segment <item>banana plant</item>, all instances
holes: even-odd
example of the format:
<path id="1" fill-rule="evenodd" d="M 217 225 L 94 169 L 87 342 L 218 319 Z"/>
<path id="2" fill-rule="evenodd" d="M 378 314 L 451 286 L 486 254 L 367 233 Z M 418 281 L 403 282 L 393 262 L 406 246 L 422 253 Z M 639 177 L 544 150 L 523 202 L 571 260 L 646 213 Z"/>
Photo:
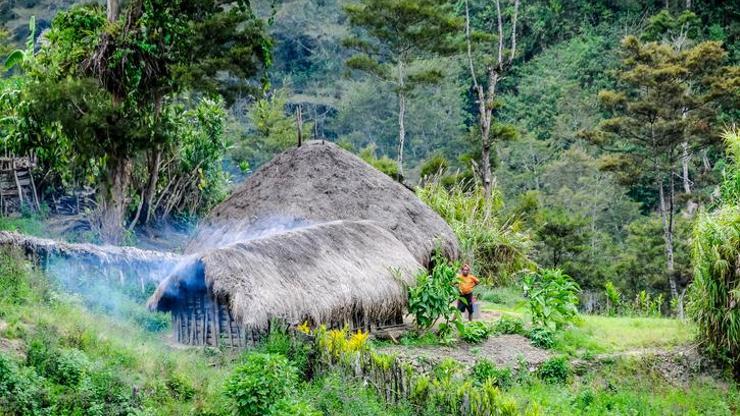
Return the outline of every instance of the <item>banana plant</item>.
<path id="1" fill-rule="evenodd" d="M 29 23 L 29 34 L 27 40 L 25 49 L 17 49 L 10 53 L 6 59 L 4 64 L 6 71 L 11 69 L 18 65 L 22 66 L 30 61 L 33 57 L 35 48 L 36 21 L 35 16 L 31 16 Z"/>

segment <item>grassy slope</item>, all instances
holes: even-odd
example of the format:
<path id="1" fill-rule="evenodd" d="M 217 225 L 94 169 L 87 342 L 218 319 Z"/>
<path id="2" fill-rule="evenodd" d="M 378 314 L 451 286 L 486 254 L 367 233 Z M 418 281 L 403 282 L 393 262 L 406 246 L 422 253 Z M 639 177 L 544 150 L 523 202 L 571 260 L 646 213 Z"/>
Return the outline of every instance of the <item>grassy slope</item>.
<path id="1" fill-rule="evenodd" d="M 24 345 L 27 352 L 41 341 L 50 341 L 55 352 L 81 351 L 87 359 L 86 372 L 92 377 L 111 373 L 118 381 L 124 394 L 130 396 L 133 389 L 137 392 L 135 404 L 140 415 L 227 415 L 221 393 L 224 380 L 240 357 L 226 351 L 181 348 L 167 343 L 165 333 L 149 332 L 133 320 L 91 312 L 81 298 L 63 293 L 50 287 L 44 277 L 6 255 L 0 257 L 0 346 L 7 340 Z M 549 384 L 532 377 L 515 384 L 505 393 L 516 399 L 522 409 L 529 407 L 540 408 L 543 414 L 640 414 L 651 415 L 674 414 L 704 414 L 731 415 L 740 407 L 737 388 L 709 378 L 698 377 L 685 384 L 674 384 L 647 370 L 643 361 L 636 359 L 620 359 L 571 378 L 566 384 Z M 665 347 L 684 343 L 691 338 L 691 327 L 670 319 L 640 318 L 611 318 L 586 316 L 578 327 L 569 329 L 558 341 L 556 349 L 573 357 L 580 357 L 587 353 L 611 353 L 645 347 Z M 300 395 L 323 413 L 334 415 L 409 415 L 414 413 L 407 407 L 384 407 L 371 392 L 359 385 L 329 375 L 303 387 Z M 73 388 L 60 384 L 49 375 L 42 381 L 47 391 L 69 402 L 77 394 L 89 410 L 101 399 L 81 394 L 85 381 Z M 502 289 L 504 296 L 495 303 L 487 303 L 485 309 L 526 316 L 522 301 L 513 289 Z M 33 364 L 16 356 L 7 347 L 0 355 L 11 356 L 20 365 L 32 368 Z M 37 365 L 36 372 L 44 376 L 42 368 Z"/>

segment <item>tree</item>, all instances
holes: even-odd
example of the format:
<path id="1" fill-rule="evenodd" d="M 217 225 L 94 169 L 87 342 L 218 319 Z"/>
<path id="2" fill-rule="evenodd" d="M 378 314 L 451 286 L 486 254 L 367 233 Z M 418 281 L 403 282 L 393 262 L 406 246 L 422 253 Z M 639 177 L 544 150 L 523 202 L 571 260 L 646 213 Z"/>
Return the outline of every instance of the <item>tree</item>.
<path id="1" fill-rule="evenodd" d="M 506 39 L 500 0 L 495 0 L 496 15 L 497 41 L 497 48 L 493 51 L 489 51 L 491 37 L 477 35 L 475 46 L 481 49 L 478 58 L 483 63 L 485 75 L 478 81 L 474 59 L 474 35 L 471 31 L 471 22 L 469 0 L 465 0 L 465 29 L 468 63 L 478 108 L 478 122 L 481 138 L 481 166 L 483 184 L 486 195 L 490 195 L 492 187 L 492 177 L 490 161 L 491 145 L 491 130 L 493 119 L 493 114 L 496 108 L 497 90 L 498 83 L 510 68 L 515 57 L 517 36 L 517 23 L 520 0 L 514 0 L 514 8 L 511 20 L 510 36 L 511 40 L 507 51 L 504 46 Z"/>
<path id="2" fill-rule="evenodd" d="M 712 135 L 710 125 L 717 101 L 731 90 L 732 80 L 726 77 L 733 71 L 722 66 L 726 55 L 719 42 L 703 42 L 688 50 L 678 51 L 669 44 L 654 42 L 643 43 L 633 36 L 627 36 L 622 43 L 622 65 L 618 72 L 619 83 L 616 90 L 599 92 L 599 98 L 612 117 L 603 121 L 597 131 L 586 135 L 608 153 L 602 160 L 602 168 L 619 172 L 624 183 L 649 183 L 657 201 L 657 208 L 662 221 L 667 273 L 671 296 L 679 302 L 679 315 L 683 316 L 674 267 L 674 233 L 677 191 L 675 182 L 682 154 L 682 143 L 690 138 L 690 146 L 703 146 Z"/>
<path id="3" fill-rule="evenodd" d="M 270 62 L 269 43 L 259 22 L 244 3 L 229 5 L 213 0 L 206 1 L 180 0 L 174 5 L 166 0 L 136 0 L 126 4 L 121 17 L 109 8 L 107 16 L 98 6 L 81 6 L 57 15 L 47 36 L 48 43 L 39 53 L 37 67 L 30 73 L 35 82 L 28 88 L 29 116 L 43 125 L 59 125 L 71 143 L 73 151 L 85 157 L 99 159 L 103 170 L 100 224 L 101 233 L 108 242 L 119 242 L 122 234 L 134 157 L 142 152 L 149 153 L 148 190 L 143 193 L 145 218 L 149 218 L 160 169 L 162 148 L 172 139 L 161 116 L 168 101 L 187 88 L 207 94 L 224 94 L 228 100 L 235 93 L 248 93 L 256 90 L 249 82 L 254 76 L 260 74 Z M 44 133 L 36 131 L 30 145 L 38 144 Z M 111 7 L 116 7 L 117 2 L 109 2 Z"/>
<path id="4" fill-rule="evenodd" d="M 407 108 L 406 99 L 420 85 L 438 83 L 442 77 L 441 71 L 414 64 L 426 58 L 452 53 L 457 49 L 454 35 L 462 23 L 452 13 L 451 8 L 452 4 L 447 0 L 362 0 L 358 3 L 345 6 L 351 25 L 363 31 L 365 36 L 356 36 L 346 40 L 345 45 L 359 51 L 346 62 L 350 68 L 365 72 L 381 80 L 392 84 L 398 103 L 398 155 L 399 175 L 403 175 L 403 156 L 406 139 L 405 114 Z"/>

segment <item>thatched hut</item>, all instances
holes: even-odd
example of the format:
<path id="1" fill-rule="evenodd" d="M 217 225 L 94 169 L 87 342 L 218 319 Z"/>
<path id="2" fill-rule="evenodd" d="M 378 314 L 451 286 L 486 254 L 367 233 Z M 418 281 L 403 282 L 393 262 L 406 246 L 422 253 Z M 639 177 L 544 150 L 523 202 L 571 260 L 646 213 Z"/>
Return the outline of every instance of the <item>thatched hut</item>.
<path id="1" fill-rule="evenodd" d="M 211 212 L 186 248 L 186 253 L 195 253 L 206 248 L 219 247 L 227 243 L 281 231 L 300 225 L 339 220 L 372 220 L 389 231 L 402 242 L 420 263 L 427 265 L 436 245 L 452 258 L 458 254 L 457 238 L 446 222 L 416 197 L 413 192 L 352 154 L 329 142 L 311 141 L 300 147 L 289 150 L 279 155 L 252 175 L 228 198 Z"/>
<path id="2" fill-rule="evenodd" d="M 300 228 L 205 251 L 190 258 L 162 283 L 149 302 L 149 309 L 172 312 L 176 339 L 180 342 L 193 345 L 220 345 L 241 346 L 250 345 L 260 338 L 273 320 L 293 324 L 307 322 L 341 326 L 346 324 L 367 330 L 401 322 L 406 299 L 404 285 L 412 283 L 415 273 L 422 268 L 421 264 L 393 234 L 371 221 L 335 221 Z"/>

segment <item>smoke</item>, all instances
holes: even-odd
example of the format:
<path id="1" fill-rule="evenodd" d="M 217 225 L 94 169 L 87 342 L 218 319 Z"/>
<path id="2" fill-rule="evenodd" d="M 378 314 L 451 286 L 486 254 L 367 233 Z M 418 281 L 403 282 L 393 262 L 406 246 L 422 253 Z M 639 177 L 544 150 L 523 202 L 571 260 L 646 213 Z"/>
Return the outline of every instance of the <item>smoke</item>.
<path id="1" fill-rule="evenodd" d="M 201 226 L 195 236 L 196 241 L 194 242 L 198 252 L 202 252 L 210 250 L 225 247 L 234 244 L 267 237 L 272 235 L 286 232 L 306 227 L 312 225 L 313 223 L 304 219 L 281 217 L 272 217 L 251 221 L 234 222 L 217 226 Z"/>

